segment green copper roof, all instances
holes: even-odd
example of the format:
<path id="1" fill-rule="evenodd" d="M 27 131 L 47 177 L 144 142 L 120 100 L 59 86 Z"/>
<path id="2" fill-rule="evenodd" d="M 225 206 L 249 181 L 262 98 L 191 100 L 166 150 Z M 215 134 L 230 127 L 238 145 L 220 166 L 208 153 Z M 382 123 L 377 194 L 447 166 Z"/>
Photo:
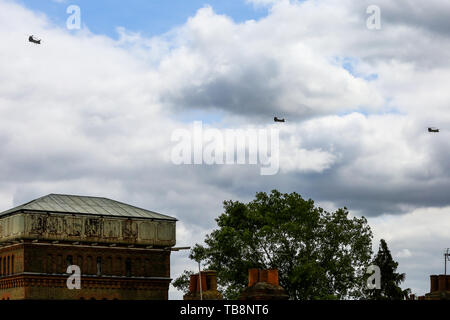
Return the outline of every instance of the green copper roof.
<path id="1" fill-rule="evenodd" d="M 178 219 L 164 215 L 113 200 L 101 197 L 82 196 L 55 194 L 50 194 L 34 200 L 27 203 L 0 213 L 0 216 L 9 214 L 23 210 L 29 211 L 52 212 L 76 214 L 87 214 L 119 217 L 142 218 L 152 219 L 171 220 L 175 221 Z"/>

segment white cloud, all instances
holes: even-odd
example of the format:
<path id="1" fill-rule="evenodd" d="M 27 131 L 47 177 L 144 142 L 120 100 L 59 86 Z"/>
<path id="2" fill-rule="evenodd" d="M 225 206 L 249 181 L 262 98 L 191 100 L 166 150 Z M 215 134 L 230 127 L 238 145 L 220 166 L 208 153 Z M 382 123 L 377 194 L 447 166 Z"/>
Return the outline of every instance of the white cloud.
<path id="1" fill-rule="evenodd" d="M 399 262 L 399 272 L 406 272 L 406 280 L 402 287 L 411 287 L 415 293 L 422 295 L 429 292 L 429 276 L 433 274 L 443 274 L 443 254 L 446 247 L 449 247 L 450 239 L 450 218 L 449 214 L 450 206 L 441 208 L 426 208 L 416 209 L 406 214 L 396 216 L 392 215 L 385 215 L 368 219 L 374 234 L 373 248 L 375 253 L 377 252 L 380 239 L 385 239 L 392 254 L 394 259 Z"/>
<path id="2" fill-rule="evenodd" d="M 406 249 L 402 249 L 402 250 L 396 253 L 395 256 L 396 256 L 400 258 L 407 258 L 412 256 L 412 254 L 410 250 Z"/>
<path id="3" fill-rule="evenodd" d="M 34 13 L 13 2 L 0 0 L 0 148 L 0 206 L 4 209 L 50 192 L 88 194 L 106 196 L 179 217 L 178 243 L 189 245 L 199 241 L 214 225 L 214 218 L 220 214 L 223 199 L 249 201 L 256 192 L 277 188 L 285 192 L 297 191 L 332 208 L 345 205 L 355 212 L 369 216 L 377 239 L 384 237 L 398 258 L 411 286 L 423 292 L 428 285 L 428 274 L 439 272 L 441 257 L 428 265 L 448 242 L 446 209 L 449 205 L 449 149 L 448 81 L 450 77 L 448 23 L 442 16 L 449 5 L 433 0 L 417 15 L 417 7 L 381 1 L 383 29 L 375 32 L 365 28 L 366 3 L 344 0 L 289 2 L 251 1 L 256 4 L 271 5 L 268 16 L 257 21 L 238 23 L 208 7 L 201 9 L 183 25 L 163 35 L 149 39 L 119 27 L 119 41 L 93 34 L 86 28 L 72 34 L 60 26 L 55 26 L 43 15 Z M 181 115 L 201 109 L 206 114 L 221 114 L 210 126 L 237 128 L 272 124 L 273 115 L 286 117 L 287 123 L 280 125 L 280 175 L 262 178 L 256 166 L 174 166 L 170 160 L 172 130 L 189 126 Z M 187 257 L 174 258 L 174 277 L 189 263 Z M 44 38 L 41 46 L 26 42 L 30 32 Z M 437 135 L 429 135 L 426 126 L 438 126 L 443 130 Z"/>

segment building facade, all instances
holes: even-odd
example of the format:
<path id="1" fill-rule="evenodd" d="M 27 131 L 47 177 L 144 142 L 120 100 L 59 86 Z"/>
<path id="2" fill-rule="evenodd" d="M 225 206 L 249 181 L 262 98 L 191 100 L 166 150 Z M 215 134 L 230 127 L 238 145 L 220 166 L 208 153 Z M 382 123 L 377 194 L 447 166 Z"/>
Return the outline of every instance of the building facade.
<path id="1" fill-rule="evenodd" d="M 7 211 L 0 213 L 0 299 L 124 299 L 131 300 L 168 299 L 168 290 L 170 282 L 170 257 L 171 249 L 175 244 L 175 218 L 146 210 L 105 198 L 51 194 Z M 81 273 L 81 289 L 69 289 L 66 282 L 70 275 L 66 272 L 69 265 L 79 266 Z"/>

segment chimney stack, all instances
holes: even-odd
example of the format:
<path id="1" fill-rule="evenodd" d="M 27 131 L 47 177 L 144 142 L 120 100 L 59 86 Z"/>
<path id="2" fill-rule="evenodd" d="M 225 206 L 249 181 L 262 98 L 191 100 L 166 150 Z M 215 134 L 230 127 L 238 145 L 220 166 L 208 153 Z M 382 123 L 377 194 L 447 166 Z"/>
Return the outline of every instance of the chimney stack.
<path id="1" fill-rule="evenodd" d="M 419 299 L 432 300 L 449 300 L 450 298 L 450 275 L 444 275 L 440 274 L 442 275 L 430 275 L 430 292 L 426 294 L 423 297 L 419 297 Z"/>
<path id="2" fill-rule="evenodd" d="M 279 286 L 278 271 L 277 269 L 261 270 L 263 269 L 251 268 L 253 269 L 249 269 L 249 281 L 248 286 L 250 287 L 257 283 L 258 282 L 263 282 L 271 284 L 275 286 Z"/>
<path id="3" fill-rule="evenodd" d="M 207 270 L 201 272 L 201 282 L 202 296 L 203 300 L 221 300 L 222 296 L 217 289 L 217 272 L 213 270 Z M 199 273 L 190 275 L 189 292 L 182 298 L 185 300 L 200 300 L 200 288 Z"/>
<path id="4" fill-rule="evenodd" d="M 288 296 L 283 288 L 279 285 L 278 270 L 276 269 L 263 270 L 261 269 L 253 268 L 248 270 L 249 274 L 248 279 L 248 287 L 241 293 L 240 300 L 284 300 L 288 299 Z"/>

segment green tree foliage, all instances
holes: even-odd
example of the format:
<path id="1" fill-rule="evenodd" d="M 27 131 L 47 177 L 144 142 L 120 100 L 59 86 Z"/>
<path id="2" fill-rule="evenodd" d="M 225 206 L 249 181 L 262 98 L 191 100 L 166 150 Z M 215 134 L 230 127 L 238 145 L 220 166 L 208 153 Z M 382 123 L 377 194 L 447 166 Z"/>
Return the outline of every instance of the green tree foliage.
<path id="1" fill-rule="evenodd" d="M 179 290 L 185 293 L 187 293 L 189 290 L 190 276 L 195 273 L 194 272 L 185 270 L 182 275 L 172 282 L 172 285 Z"/>
<path id="2" fill-rule="evenodd" d="M 372 263 L 380 268 L 381 276 L 381 289 L 371 289 L 366 291 L 368 299 L 379 300 L 405 300 L 411 291 L 410 288 L 403 290 L 398 286 L 405 280 L 405 273 L 401 274 L 396 272 L 398 266 L 398 262 L 395 262 L 392 257 L 385 240 L 381 239 L 378 252 Z"/>
<path id="3" fill-rule="evenodd" d="M 219 284 L 223 291 L 225 299 L 235 299 L 248 284 L 248 268 L 261 268 L 268 269 L 275 268 L 279 270 L 280 285 L 285 288 L 291 299 L 337 299 L 362 297 L 364 288 L 365 270 L 371 259 L 371 242 L 372 234 L 365 218 L 350 218 L 346 207 L 331 213 L 315 206 L 313 200 L 304 200 L 298 193 L 282 194 L 274 189 L 269 195 L 263 192 L 256 194 L 256 199 L 247 204 L 236 201 L 224 201 L 225 212 L 216 219 L 218 228 L 206 237 L 204 246 L 197 245 L 191 254 L 191 258 L 201 256 L 208 268 L 217 270 Z"/>

